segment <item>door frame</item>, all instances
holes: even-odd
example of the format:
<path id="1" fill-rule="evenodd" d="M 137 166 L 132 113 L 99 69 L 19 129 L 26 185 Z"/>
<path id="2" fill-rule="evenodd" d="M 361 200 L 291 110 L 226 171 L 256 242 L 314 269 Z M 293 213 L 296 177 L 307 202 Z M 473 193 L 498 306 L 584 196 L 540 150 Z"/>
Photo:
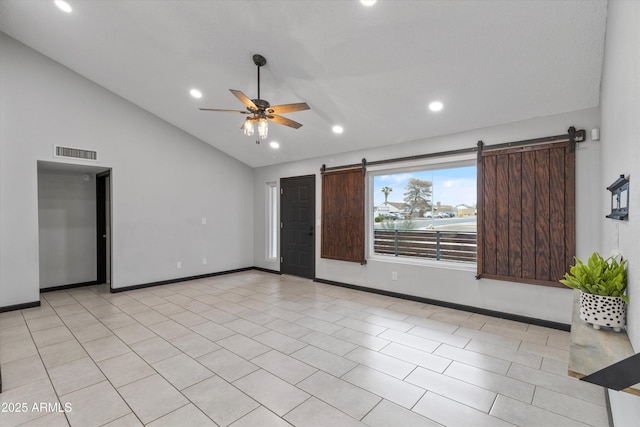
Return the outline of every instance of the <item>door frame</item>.
<path id="1" fill-rule="evenodd" d="M 103 172 L 96 174 L 96 250 L 97 261 L 96 265 L 97 269 L 96 276 L 97 285 L 109 282 L 109 287 L 112 288 L 113 279 L 112 281 L 111 254 L 112 231 L 111 220 L 111 169 Z"/>
<path id="2" fill-rule="evenodd" d="M 313 234 L 312 253 L 312 257 L 313 261 L 311 267 L 311 279 L 315 279 L 316 263 L 316 245 L 317 241 L 316 236 L 316 174 L 310 174 L 306 175 L 280 178 L 279 186 L 280 188 L 279 212 L 280 221 L 279 252 L 280 256 L 279 261 L 279 269 L 281 274 L 291 274 L 284 271 L 283 254 L 285 251 L 283 235 L 282 231 L 283 227 L 283 215 L 284 209 L 283 204 L 284 202 L 282 197 L 283 191 L 283 182 L 288 180 L 303 179 L 307 179 L 311 181 L 312 196 L 310 199 L 313 205 L 311 210 L 313 218 L 312 219 Z"/>

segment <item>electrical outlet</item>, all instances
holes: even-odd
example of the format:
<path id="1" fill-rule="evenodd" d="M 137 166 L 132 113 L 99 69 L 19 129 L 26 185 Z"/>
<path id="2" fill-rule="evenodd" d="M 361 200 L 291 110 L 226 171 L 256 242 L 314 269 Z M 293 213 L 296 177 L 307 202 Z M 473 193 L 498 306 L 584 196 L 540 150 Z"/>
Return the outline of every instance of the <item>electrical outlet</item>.
<path id="1" fill-rule="evenodd" d="M 202 259 L 202 264 L 205 265 L 207 264 L 207 259 L 205 258 Z"/>
<path id="2" fill-rule="evenodd" d="M 205 225 L 207 224 L 207 219 L 208 218 L 204 217 L 202 219 L 202 224 Z"/>
<path id="3" fill-rule="evenodd" d="M 395 272 L 392 272 L 392 280 L 395 280 L 393 281 L 397 280 L 397 272 L 393 271 Z"/>
<path id="4" fill-rule="evenodd" d="M 180 269 L 182 268 L 182 263 L 181 261 L 177 261 L 177 268 Z"/>

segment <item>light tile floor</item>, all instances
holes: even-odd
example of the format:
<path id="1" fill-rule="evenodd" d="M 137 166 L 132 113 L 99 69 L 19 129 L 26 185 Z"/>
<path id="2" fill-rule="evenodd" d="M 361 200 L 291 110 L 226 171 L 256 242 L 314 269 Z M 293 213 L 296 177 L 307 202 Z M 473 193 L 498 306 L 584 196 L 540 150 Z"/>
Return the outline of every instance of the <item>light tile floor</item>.
<path id="1" fill-rule="evenodd" d="M 249 271 L 217 277 L 112 294 L 104 285 L 44 293 L 41 307 L 0 314 L 0 354 L 4 391 L 1 395 L 0 425 L 51 426 L 288 426 L 511 426 L 608 426 L 604 389 L 567 377 L 569 333 L 487 316 L 326 285 L 299 278 Z"/>

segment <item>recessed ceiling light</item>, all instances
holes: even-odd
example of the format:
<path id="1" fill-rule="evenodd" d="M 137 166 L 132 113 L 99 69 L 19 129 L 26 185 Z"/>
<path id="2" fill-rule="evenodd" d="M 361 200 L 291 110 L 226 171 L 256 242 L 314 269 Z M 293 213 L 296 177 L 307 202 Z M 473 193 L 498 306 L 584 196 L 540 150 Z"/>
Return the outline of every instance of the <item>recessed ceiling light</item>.
<path id="1" fill-rule="evenodd" d="M 198 99 L 202 98 L 202 92 L 197 89 L 191 89 L 190 92 L 191 96 Z"/>
<path id="2" fill-rule="evenodd" d="M 55 4 L 58 8 L 67 13 L 71 13 L 72 12 L 72 8 L 71 7 L 66 1 L 62 0 L 55 0 Z"/>
<path id="3" fill-rule="evenodd" d="M 377 0 L 360 0 L 361 4 L 363 4 L 365 6 L 371 6 L 375 4 Z"/>
<path id="4" fill-rule="evenodd" d="M 279 148 L 280 146 L 281 145 L 277 142 L 274 141 L 270 142 L 270 146 L 275 149 Z"/>
<path id="5" fill-rule="evenodd" d="M 429 104 L 429 109 L 434 112 L 438 112 L 438 111 L 442 110 L 443 106 L 442 102 L 438 101 L 434 101 Z"/>
<path id="6" fill-rule="evenodd" d="M 336 125 L 332 127 L 332 131 L 337 134 L 339 134 L 343 133 L 344 130 L 342 126 L 338 125 Z"/>

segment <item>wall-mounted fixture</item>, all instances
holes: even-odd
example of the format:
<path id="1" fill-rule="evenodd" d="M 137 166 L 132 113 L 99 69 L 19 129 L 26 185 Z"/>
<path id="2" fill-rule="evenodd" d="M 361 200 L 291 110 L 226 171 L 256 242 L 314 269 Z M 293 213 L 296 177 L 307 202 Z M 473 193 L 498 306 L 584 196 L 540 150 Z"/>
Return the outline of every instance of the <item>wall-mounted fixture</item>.
<path id="1" fill-rule="evenodd" d="M 623 174 L 618 179 L 607 188 L 611 193 L 611 213 L 605 217 L 620 220 L 625 220 L 629 214 L 629 181 Z"/>

